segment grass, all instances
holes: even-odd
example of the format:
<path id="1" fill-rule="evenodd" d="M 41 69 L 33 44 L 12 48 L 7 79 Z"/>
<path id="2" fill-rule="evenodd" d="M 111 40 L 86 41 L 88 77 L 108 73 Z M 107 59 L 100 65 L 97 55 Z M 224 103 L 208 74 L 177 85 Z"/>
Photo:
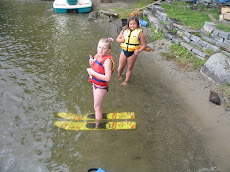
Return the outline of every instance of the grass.
<path id="1" fill-rule="evenodd" d="M 163 7 L 170 18 L 176 19 L 180 21 L 181 21 L 181 25 L 184 25 L 190 27 L 194 29 L 200 30 L 203 26 L 206 21 L 210 21 L 210 20 L 207 14 L 205 13 L 194 11 L 190 9 L 185 6 L 175 6 L 167 4 L 163 4 Z"/>
<path id="2" fill-rule="evenodd" d="M 153 34 L 152 39 L 154 41 L 159 40 L 165 38 L 165 34 L 164 33 L 161 29 L 157 31 L 155 26 L 154 26 L 151 28 L 152 36 Z"/>
<path id="3" fill-rule="evenodd" d="M 216 28 L 220 30 L 227 31 L 225 32 L 230 32 L 230 24 L 226 24 L 218 22 L 218 24 L 216 24 Z"/>
<path id="4" fill-rule="evenodd" d="M 151 0 L 146 0 L 138 2 L 130 3 L 130 7 L 127 9 L 121 8 L 123 7 L 119 8 L 112 8 L 119 16 L 120 19 L 125 18 L 127 18 L 128 14 L 129 14 L 135 11 L 140 8 L 144 7 L 149 4 L 153 3 L 153 1 Z"/>
<path id="5" fill-rule="evenodd" d="M 219 20 L 219 16 L 218 11 L 217 9 L 211 9 L 206 12 L 210 13 L 216 20 Z"/>
<path id="6" fill-rule="evenodd" d="M 200 5 L 197 10 L 192 10 L 188 8 L 187 7 L 188 4 L 184 2 L 174 2 L 172 5 L 168 4 L 164 4 L 163 7 L 170 18 L 173 18 L 178 20 L 182 22 L 181 25 L 183 25 L 199 30 L 203 27 L 205 22 L 207 21 L 208 22 L 212 20 L 208 17 L 208 13 L 212 15 L 216 20 L 220 20 L 219 19 L 218 9 L 209 9 L 204 5 Z M 216 24 L 216 28 L 223 31 L 230 32 L 230 24 L 225 24 L 221 22 L 217 21 Z"/>
<path id="7" fill-rule="evenodd" d="M 147 23 L 146 27 L 148 28 L 151 28 L 151 24 L 148 22 Z M 143 16 L 143 20 L 147 21 L 149 21 L 148 20 L 147 16 Z"/>
<path id="8" fill-rule="evenodd" d="M 111 8 L 119 15 L 119 19 L 127 18 L 128 14 L 133 12 L 135 10 L 132 8 L 128 9 L 120 8 Z"/>
<path id="9" fill-rule="evenodd" d="M 191 52 L 187 51 L 187 49 L 177 44 L 172 44 L 171 47 L 171 52 L 169 53 L 163 53 L 162 55 L 166 57 L 167 60 L 172 60 L 172 59 L 177 61 L 179 65 L 180 66 L 187 69 L 191 68 L 192 69 L 200 69 L 201 65 L 202 67 L 206 61 L 198 58 L 194 56 Z"/>
<path id="10" fill-rule="evenodd" d="M 134 8 L 141 8 L 147 6 L 149 4 L 153 3 L 153 0 L 145 0 L 143 1 L 136 2 L 131 6 Z"/>

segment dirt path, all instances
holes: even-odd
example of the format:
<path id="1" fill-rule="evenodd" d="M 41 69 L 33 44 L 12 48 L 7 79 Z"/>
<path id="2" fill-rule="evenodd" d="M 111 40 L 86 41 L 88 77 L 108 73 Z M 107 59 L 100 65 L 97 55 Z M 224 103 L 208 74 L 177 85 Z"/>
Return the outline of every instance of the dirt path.
<path id="1" fill-rule="evenodd" d="M 194 127 L 199 134 L 203 135 L 205 139 L 204 141 L 205 145 L 209 151 L 210 156 L 217 165 L 218 171 L 229 172 L 230 170 L 230 113 L 224 110 L 223 105 L 218 106 L 210 102 L 209 99 L 210 90 L 217 88 L 214 84 L 202 76 L 199 71 L 193 71 L 191 72 L 185 71 L 181 68 L 174 62 L 165 60 L 161 55 L 161 52 L 168 52 L 170 47 L 171 42 L 165 39 L 151 42 L 151 33 L 150 29 L 143 28 L 146 36 L 147 44 L 154 49 L 154 52 L 142 52 L 141 56 L 144 58 L 152 58 L 154 63 L 153 64 L 153 68 L 158 68 L 162 80 L 167 83 L 176 94 L 187 104 L 187 108 L 191 109 L 194 113 L 189 116 L 188 115 L 188 119 Z M 129 3 L 120 2 L 112 3 L 98 3 L 98 1 L 94 1 L 94 9 L 112 8 L 113 7 L 118 8 L 125 7 L 129 6 Z M 116 32 L 117 27 L 122 25 L 119 20 L 114 22 L 110 23 L 111 31 Z"/>

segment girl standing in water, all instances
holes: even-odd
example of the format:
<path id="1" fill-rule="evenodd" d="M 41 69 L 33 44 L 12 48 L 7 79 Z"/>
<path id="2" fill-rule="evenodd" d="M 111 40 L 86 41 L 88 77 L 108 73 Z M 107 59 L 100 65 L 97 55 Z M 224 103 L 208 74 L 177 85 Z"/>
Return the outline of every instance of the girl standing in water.
<path id="1" fill-rule="evenodd" d="M 90 54 L 89 63 L 91 67 L 92 68 L 87 68 L 88 73 L 90 77 L 89 80 L 93 85 L 94 106 L 95 113 L 96 119 L 96 124 L 93 125 L 95 126 L 87 126 L 90 128 L 94 128 L 96 127 L 103 128 L 105 127 L 99 125 L 103 125 L 103 123 L 100 123 L 102 119 L 102 104 L 105 96 L 108 91 L 108 83 L 115 68 L 115 63 L 113 58 L 111 54 L 111 45 L 114 39 L 110 38 L 103 38 L 99 40 L 99 41 L 97 49 L 97 53 L 94 57 L 94 59 Z M 93 124 L 92 122 L 91 125 Z"/>
<path id="2" fill-rule="evenodd" d="M 145 36 L 142 30 L 139 26 L 139 22 L 137 18 L 135 16 L 129 18 L 127 24 L 123 30 L 120 33 L 116 40 L 119 44 L 120 43 L 121 48 L 121 52 L 119 61 L 118 74 L 119 80 L 122 80 L 122 76 L 121 75 L 127 63 L 127 68 L 126 77 L 125 81 L 120 85 L 127 85 L 128 82 L 131 77 L 134 65 L 139 53 L 145 49 L 146 45 L 145 40 Z"/>

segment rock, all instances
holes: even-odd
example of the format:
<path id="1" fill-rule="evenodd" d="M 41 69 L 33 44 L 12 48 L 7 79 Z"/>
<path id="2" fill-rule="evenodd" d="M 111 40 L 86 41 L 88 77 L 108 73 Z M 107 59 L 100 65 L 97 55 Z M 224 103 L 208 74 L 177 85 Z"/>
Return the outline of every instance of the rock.
<path id="1" fill-rule="evenodd" d="M 226 84 L 230 83 L 230 57 L 228 57 L 224 55 L 221 53 L 217 53 L 209 57 L 209 58 L 204 65 L 204 66 L 201 67 L 200 71 L 202 75 L 203 75 L 212 81 L 216 84 L 219 85 Z"/>
<path id="2" fill-rule="evenodd" d="M 211 91 L 210 90 L 210 95 L 209 100 L 213 103 L 217 105 L 218 105 L 222 104 L 220 102 L 220 98 L 218 94 L 218 93 Z"/>
<path id="3" fill-rule="evenodd" d="M 119 17 L 119 15 L 117 13 L 111 12 L 101 10 L 99 11 L 94 11 L 89 13 L 88 19 L 89 21 L 102 22 L 110 22 L 114 21 L 114 19 Z"/>
<path id="4" fill-rule="evenodd" d="M 210 34 L 216 29 L 216 24 L 215 24 L 211 22 L 205 22 L 204 27 L 203 25 L 203 30 Z"/>

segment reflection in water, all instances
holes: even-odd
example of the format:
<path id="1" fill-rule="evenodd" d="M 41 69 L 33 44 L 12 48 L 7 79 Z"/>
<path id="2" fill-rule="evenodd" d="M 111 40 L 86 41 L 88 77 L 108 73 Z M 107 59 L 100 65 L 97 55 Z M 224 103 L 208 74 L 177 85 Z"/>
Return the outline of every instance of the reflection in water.
<path id="1" fill-rule="evenodd" d="M 0 127 L 1 131 L 0 138 L 0 171 L 71 171 L 84 172 L 93 167 L 101 167 L 111 172 L 156 171 L 197 171 L 203 168 L 209 168 L 213 165 L 200 138 L 183 118 L 183 114 L 189 113 L 184 110 L 182 104 L 160 80 L 156 71 L 146 65 L 153 62 L 148 58 L 138 61 L 135 67 L 135 73 L 132 78 L 130 85 L 122 88 L 114 73 L 109 91 L 104 104 L 104 112 L 111 112 L 134 111 L 136 114 L 137 130 L 111 131 L 65 131 L 54 127 L 53 122 L 59 119 L 56 114 L 62 111 L 82 114 L 84 113 L 93 112 L 93 105 L 92 88 L 86 79 L 89 54 L 95 55 L 98 41 L 101 37 L 111 37 L 116 38 L 117 34 L 112 32 L 104 23 L 91 23 L 87 21 L 88 14 L 55 14 L 52 5 L 52 1 L 20 0 L 1 0 L 0 5 L 0 32 L 0 64 L 1 68 L 0 79 L 0 110 L 1 114 Z M 113 55 L 117 64 L 120 51 L 119 44 L 113 43 Z"/>

